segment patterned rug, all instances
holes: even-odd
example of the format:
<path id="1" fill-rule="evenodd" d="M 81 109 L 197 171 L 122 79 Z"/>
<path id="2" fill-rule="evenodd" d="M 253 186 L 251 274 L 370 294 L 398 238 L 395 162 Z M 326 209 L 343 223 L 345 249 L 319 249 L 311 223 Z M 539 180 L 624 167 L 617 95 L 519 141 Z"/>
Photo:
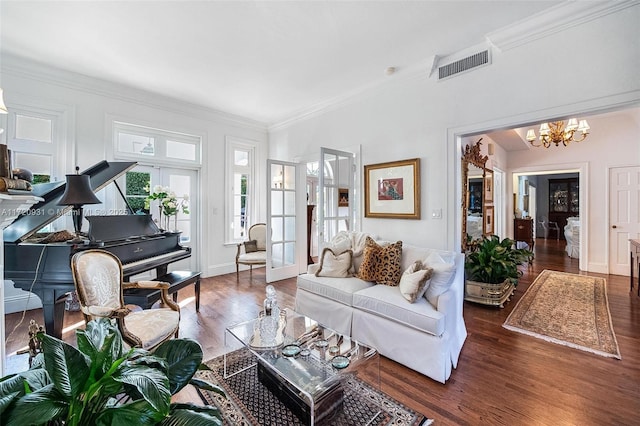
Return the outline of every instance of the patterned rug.
<path id="1" fill-rule="evenodd" d="M 543 270 L 527 290 L 503 324 L 505 328 L 555 343 L 590 352 L 606 357 L 621 358 L 610 315 L 606 290 L 606 279 L 554 271 Z"/>
<path id="2" fill-rule="evenodd" d="M 230 371 L 238 371 L 245 367 L 249 368 L 225 380 L 223 375 L 224 361 L 222 355 L 206 363 L 213 371 L 199 371 L 197 377 L 216 384 L 225 390 L 227 399 L 211 391 L 199 390 L 204 403 L 218 407 L 224 415 L 224 425 L 255 426 L 261 425 L 268 426 L 304 425 L 302 421 L 297 417 L 273 394 L 258 381 L 257 366 L 248 367 L 256 360 L 247 350 L 238 350 L 227 355 L 227 366 Z M 432 424 L 432 421 L 404 406 L 387 395 L 376 390 L 356 377 L 349 377 L 345 384 L 345 398 L 342 409 L 322 424 L 359 426 L 369 424 L 368 421 L 376 416 L 371 425 L 386 426 L 419 425 L 424 426 Z"/>

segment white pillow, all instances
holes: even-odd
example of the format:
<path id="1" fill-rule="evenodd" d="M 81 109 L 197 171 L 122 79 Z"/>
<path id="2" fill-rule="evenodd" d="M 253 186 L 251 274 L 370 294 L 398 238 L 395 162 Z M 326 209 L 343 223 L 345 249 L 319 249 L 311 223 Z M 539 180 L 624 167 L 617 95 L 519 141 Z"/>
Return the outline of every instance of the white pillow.
<path id="1" fill-rule="evenodd" d="M 353 253 L 351 249 L 337 255 L 329 248 L 325 248 L 320 258 L 320 265 L 315 275 L 319 277 L 329 277 L 344 278 L 352 276 L 351 271 Z"/>
<path id="2" fill-rule="evenodd" d="M 414 303 L 418 299 L 423 296 L 428 287 L 433 270 L 430 268 L 423 269 L 422 261 L 418 260 L 408 267 L 401 276 L 399 287 L 401 293 L 410 303 Z"/>
<path id="3" fill-rule="evenodd" d="M 442 294 L 447 291 L 451 284 L 455 273 L 455 262 L 451 259 L 445 260 L 438 252 L 432 252 L 423 262 L 424 266 L 432 268 L 433 272 L 431 277 L 430 284 L 424 295 L 431 304 L 437 308 L 438 297 Z"/>

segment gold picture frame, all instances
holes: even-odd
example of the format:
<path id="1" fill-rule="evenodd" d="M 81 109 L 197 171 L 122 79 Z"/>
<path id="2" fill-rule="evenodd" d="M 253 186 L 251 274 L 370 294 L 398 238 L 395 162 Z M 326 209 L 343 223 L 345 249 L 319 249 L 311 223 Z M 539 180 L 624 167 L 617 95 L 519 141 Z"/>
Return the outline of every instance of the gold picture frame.
<path id="1" fill-rule="evenodd" d="M 493 171 L 489 169 L 485 169 L 483 188 L 484 190 L 484 203 L 493 203 L 494 196 L 493 195 Z"/>
<path id="2" fill-rule="evenodd" d="M 494 234 L 494 206 L 485 206 L 484 211 L 484 235 L 489 236 Z"/>
<path id="3" fill-rule="evenodd" d="M 364 166 L 365 217 L 376 218 L 420 219 L 420 158 L 369 165 Z"/>

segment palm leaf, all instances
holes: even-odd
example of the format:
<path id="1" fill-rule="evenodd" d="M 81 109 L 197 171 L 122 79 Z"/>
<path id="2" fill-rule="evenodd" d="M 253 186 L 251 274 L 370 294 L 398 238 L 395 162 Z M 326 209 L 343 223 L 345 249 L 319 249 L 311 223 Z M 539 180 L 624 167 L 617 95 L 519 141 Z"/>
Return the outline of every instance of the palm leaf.
<path id="1" fill-rule="evenodd" d="M 190 384 L 200 389 L 216 392 L 222 396 L 226 397 L 226 394 L 222 388 L 209 382 L 199 379 L 194 378 L 190 380 Z"/>
<path id="2" fill-rule="evenodd" d="M 187 385 L 198 369 L 202 362 L 203 354 L 201 346 L 196 341 L 188 339 L 170 340 L 163 343 L 154 351 L 154 355 L 164 358 L 168 364 L 167 377 L 169 378 L 171 395 L 175 394 Z"/>
<path id="3" fill-rule="evenodd" d="M 160 424 L 162 426 L 218 426 L 223 424 L 221 417 L 220 412 L 217 408 L 209 406 L 197 406 L 189 404 L 172 404 L 172 409 L 169 416 L 162 420 Z"/>
<path id="4" fill-rule="evenodd" d="M 72 346 L 45 334 L 39 335 L 42 343 L 42 349 L 44 356 L 45 367 L 52 381 L 60 392 L 67 397 L 77 397 L 81 392 L 85 390 L 85 384 L 90 372 L 89 361 L 88 357 Z"/>
<path id="5" fill-rule="evenodd" d="M 36 391 L 23 396 L 16 402 L 7 419 L 3 419 L 3 424 L 7 426 L 23 426 L 30 423 L 25 419 L 31 419 L 32 424 L 44 424 L 53 419 L 60 418 L 64 418 L 69 406 L 68 402 L 63 394 L 52 384 L 50 384 Z"/>
<path id="6" fill-rule="evenodd" d="M 169 381 L 164 373 L 156 369 L 141 365 L 137 365 L 132 367 L 125 366 L 117 371 L 112 377 L 116 381 L 133 386 L 148 403 L 156 410 L 165 416 L 169 411 L 171 394 L 168 389 L 169 385 Z"/>
<path id="7" fill-rule="evenodd" d="M 144 400 L 139 400 L 116 407 L 106 409 L 96 420 L 96 426 L 103 426 L 128 425 L 145 426 L 156 425 L 164 416 L 152 408 L 150 404 Z"/>

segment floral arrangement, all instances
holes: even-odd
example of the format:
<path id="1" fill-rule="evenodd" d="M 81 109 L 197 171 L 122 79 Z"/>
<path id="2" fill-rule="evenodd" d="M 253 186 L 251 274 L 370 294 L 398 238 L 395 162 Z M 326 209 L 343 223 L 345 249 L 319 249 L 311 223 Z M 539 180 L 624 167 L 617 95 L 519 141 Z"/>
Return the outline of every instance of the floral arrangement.
<path id="1" fill-rule="evenodd" d="M 175 192 L 171 191 L 169 187 L 164 187 L 160 185 L 156 185 L 151 192 L 148 186 L 143 188 L 150 193 L 145 199 L 144 209 L 149 210 L 152 202 L 157 199 L 159 203 L 158 205 L 160 216 L 159 222 L 162 223 L 162 215 L 164 214 L 167 220 L 166 226 L 168 229 L 168 221 L 171 216 L 177 216 L 178 212 L 181 211 L 185 214 L 189 214 L 188 194 L 185 194 L 179 201 Z"/>

